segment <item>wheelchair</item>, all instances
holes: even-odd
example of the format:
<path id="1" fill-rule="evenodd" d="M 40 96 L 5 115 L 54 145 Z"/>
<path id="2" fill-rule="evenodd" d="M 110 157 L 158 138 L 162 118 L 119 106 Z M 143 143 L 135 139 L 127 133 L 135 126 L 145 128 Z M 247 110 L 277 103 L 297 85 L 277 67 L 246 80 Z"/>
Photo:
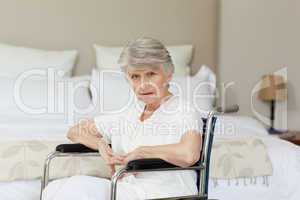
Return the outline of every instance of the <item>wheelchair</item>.
<path id="1" fill-rule="evenodd" d="M 215 124 L 216 122 L 216 114 L 221 111 L 210 111 L 206 119 L 202 119 L 204 123 L 203 129 L 202 140 L 202 145 L 201 154 L 200 158 L 198 162 L 192 166 L 188 167 L 179 167 L 160 159 L 155 158 L 149 159 L 140 159 L 131 161 L 124 167 L 115 172 L 111 179 L 111 189 L 110 200 L 116 200 L 117 192 L 117 181 L 123 174 L 137 172 L 169 171 L 178 170 L 195 170 L 197 173 L 197 182 L 198 194 L 194 195 L 174 197 L 151 199 L 152 200 L 174 200 L 179 199 L 188 200 L 208 200 L 208 193 L 209 171 L 210 158 L 213 141 Z M 71 156 L 80 157 L 87 157 L 100 156 L 98 151 L 88 148 L 81 144 L 59 144 L 53 153 L 49 154 L 45 161 L 44 165 L 43 174 L 41 182 L 41 187 L 40 200 L 42 200 L 42 193 L 45 188 L 49 182 L 49 171 L 51 162 L 54 158 L 59 157 L 67 157 Z"/>

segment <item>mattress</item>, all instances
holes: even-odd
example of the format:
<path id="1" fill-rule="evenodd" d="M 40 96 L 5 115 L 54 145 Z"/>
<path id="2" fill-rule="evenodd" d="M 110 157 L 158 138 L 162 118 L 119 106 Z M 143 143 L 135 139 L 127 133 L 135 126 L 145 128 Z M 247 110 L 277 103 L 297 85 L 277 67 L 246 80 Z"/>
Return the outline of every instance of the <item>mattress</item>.
<path id="1" fill-rule="evenodd" d="M 255 185 L 247 179 L 243 180 L 218 180 L 216 184 L 215 180 L 210 180 L 209 187 L 209 197 L 222 200 L 230 200 L 234 199 L 253 200 L 253 199 L 260 200 L 296 200 L 300 199 L 300 193 L 298 180 L 300 180 L 300 148 L 292 144 L 274 137 L 268 136 L 259 136 L 264 142 L 267 147 L 274 171 L 273 175 L 269 177 L 268 184 L 264 184 L 264 179 L 258 179 Z M 68 129 L 69 125 L 62 120 L 39 119 L 33 120 L 35 121 L 21 118 L 19 119 L 15 118 L 13 122 L 9 119 L 0 118 L 0 140 L 10 140 L 14 141 L 23 140 L 21 141 L 35 139 L 51 141 L 56 140 L 66 140 L 66 130 Z M 40 191 L 40 180 L 36 179 L 34 180 L 22 181 L 0 182 L 0 200 L 38 200 Z"/>

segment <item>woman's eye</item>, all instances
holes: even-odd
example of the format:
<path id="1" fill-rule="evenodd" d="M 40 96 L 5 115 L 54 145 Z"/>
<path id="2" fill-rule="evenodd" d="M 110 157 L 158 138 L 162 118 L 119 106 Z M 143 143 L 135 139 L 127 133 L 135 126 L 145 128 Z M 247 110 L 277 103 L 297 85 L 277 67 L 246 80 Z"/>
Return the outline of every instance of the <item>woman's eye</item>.
<path id="1" fill-rule="evenodd" d="M 150 72 L 149 75 L 150 76 L 154 76 L 156 74 L 154 72 Z"/>
<path id="2" fill-rule="evenodd" d="M 136 80 L 138 77 L 138 75 L 131 75 L 131 79 Z"/>

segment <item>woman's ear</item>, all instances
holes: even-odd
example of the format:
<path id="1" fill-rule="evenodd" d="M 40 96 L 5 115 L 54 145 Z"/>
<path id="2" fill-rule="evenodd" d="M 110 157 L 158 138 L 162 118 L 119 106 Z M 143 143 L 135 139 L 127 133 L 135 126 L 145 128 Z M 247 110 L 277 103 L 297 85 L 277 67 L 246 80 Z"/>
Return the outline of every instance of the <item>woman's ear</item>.
<path id="1" fill-rule="evenodd" d="M 172 79 L 173 74 L 172 73 L 168 73 L 167 78 L 167 82 L 170 82 Z"/>
<path id="2" fill-rule="evenodd" d="M 170 85 L 169 83 L 172 79 L 172 74 L 171 73 L 167 75 L 167 78 L 165 84 L 165 85 L 168 89 Z"/>
<path id="3" fill-rule="evenodd" d="M 125 79 L 126 79 L 128 83 L 131 83 L 130 78 L 130 74 L 127 72 L 125 72 L 124 77 L 125 75 Z"/>

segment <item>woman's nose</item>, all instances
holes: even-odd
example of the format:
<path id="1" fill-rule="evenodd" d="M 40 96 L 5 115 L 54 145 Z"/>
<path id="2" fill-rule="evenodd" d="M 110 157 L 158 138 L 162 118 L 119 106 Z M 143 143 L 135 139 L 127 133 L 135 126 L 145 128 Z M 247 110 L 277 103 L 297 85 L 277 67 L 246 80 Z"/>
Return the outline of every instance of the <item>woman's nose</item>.
<path id="1" fill-rule="evenodd" d="M 156 86 L 150 78 L 146 76 L 142 76 L 140 80 L 139 87 L 141 89 L 149 89 L 155 87 L 156 87 Z"/>
<path id="2" fill-rule="evenodd" d="M 147 87 L 147 85 L 149 81 L 150 80 L 146 80 L 148 79 L 144 77 L 141 78 L 140 87 L 143 88 Z"/>
<path id="3" fill-rule="evenodd" d="M 140 85 L 140 89 L 142 89 L 142 90 L 147 88 L 147 83 L 143 81 L 142 81 Z"/>

